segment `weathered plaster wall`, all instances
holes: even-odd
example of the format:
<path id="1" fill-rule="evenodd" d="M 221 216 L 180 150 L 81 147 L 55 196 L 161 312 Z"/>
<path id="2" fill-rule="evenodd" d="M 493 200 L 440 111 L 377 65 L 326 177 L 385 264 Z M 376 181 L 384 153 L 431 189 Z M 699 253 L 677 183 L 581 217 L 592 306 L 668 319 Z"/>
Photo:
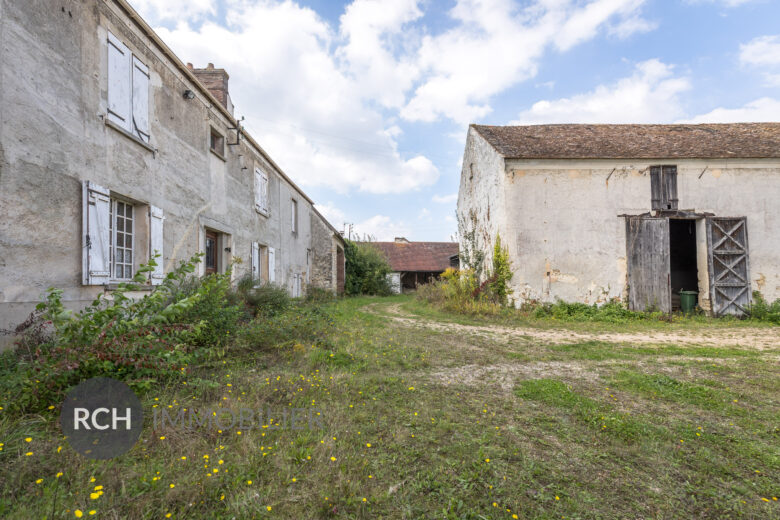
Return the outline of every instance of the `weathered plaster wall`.
<path id="1" fill-rule="evenodd" d="M 504 159 L 473 128 L 469 128 L 463 160 L 457 206 L 461 259 L 462 267 L 466 269 L 464 252 L 471 248 L 465 237 L 467 232 L 473 231 L 477 249 L 485 252 L 488 265 L 492 260 L 492 246 L 497 233 L 504 237 L 504 226 L 506 214 L 504 210 L 506 195 L 504 188 Z"/>
<path id="2" fill-rule="evenodd" d="M 320 225 L 314 237 L 312 221 L 318 219 L 311 205 L 258 150 L 245 140 L 239 146 L 227 146 L 224 160 L 208 150 L 211 126 L 235 143 L 235 132 L 227 130 L 232 124 L 194 85 L 112 2 L 67 0 L 55 5 L 43 0 L 23 2 L 0 1 L 0 216 L 0 328 L 8 328 L 23 320 L 48 287 L 64 288 L 64 298 L 72 308 L 86 304 L 105 288 L 82 286 L 81 181 L 90 180 L 138 203 L 140 208 L 152 203 L 165 213 L 163 262 L 166 270 L 204 248 L 206 227 L 229 235 L 220 247 L 222 269 L 238 258 L 234 278 L 251 270 L 251 243 L 257 242 L 276 249 L 276 282 L 291 288 L 293 273 L 307 273 L 307 250 L 329 245 L 322 255 L 331 254 L 331 231 Z M 107 104 L 107 35 L 110 30 L 150 67 L 150 142 L 147 147 L 105 123 Z M 257 165 L 269 175 L 269 215 L 262 215 L 254 209 L 254 169 Z M 291 198 L 298 199 L 298 233 L 291 232 Z M 136 259 L 148 259 L 148 244 L 136 243 Z M 196 91 L 196 98 L 188 101 L 181 96 L 185 89 Z"/>
<path id="3" fill-rule="evenodd" d="M 754 287 L 771 299 L 780 297 L 780 215 L 776 208 L 780 195 L 780 162 L 765 160 L 672 160 L 662 159 L 632 163 L 610 160 L 577 161 L 547 160 L 507 160 L 504 182 L 506 203 L 503 209 L 494 208 L 491 212 L 506 224 L 504 235 L 513 260 L 514 277 L 512 283 L 516 297 L 546 301 L 562 300 L 598 303 L 625 296 L 626 270 L 625 221 L 620 214 L 638 214 L 650 211 L 650 177 L 646 168 L 651 164 L 678 164 L 679 209 L 711 212 L 719 216 L 747 216 L 750 253 L 750 273 Z M 709 308 L 709 301 L 701 300 L 702 307 Z"/>

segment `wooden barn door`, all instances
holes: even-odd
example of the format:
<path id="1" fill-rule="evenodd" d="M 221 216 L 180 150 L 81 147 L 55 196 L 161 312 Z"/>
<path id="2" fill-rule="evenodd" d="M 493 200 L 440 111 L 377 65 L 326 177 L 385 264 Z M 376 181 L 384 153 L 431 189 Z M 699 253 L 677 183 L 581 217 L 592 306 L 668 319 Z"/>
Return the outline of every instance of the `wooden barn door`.
<path id="1" fill-rule="evenodd" d="M 720 316 L 727 314 L 742 315 L 747 313 L 747 308 L 751 300 L 749 268 L 747 226 L 746 217 L 727 218 L 719 217 L 708 217 L 707 222 L 707 232 L 709 255 L 709 267 L 710 285 L 713 315 Z"/>
<path id="2" fill-rule="evenodd" d="M 629 306 L 630 310 L 643 311 L 653 309 L 671 313 L 670 262 L 669 218 L 635 217 L 626 217 L 627 262 L 629 293 Z"/>

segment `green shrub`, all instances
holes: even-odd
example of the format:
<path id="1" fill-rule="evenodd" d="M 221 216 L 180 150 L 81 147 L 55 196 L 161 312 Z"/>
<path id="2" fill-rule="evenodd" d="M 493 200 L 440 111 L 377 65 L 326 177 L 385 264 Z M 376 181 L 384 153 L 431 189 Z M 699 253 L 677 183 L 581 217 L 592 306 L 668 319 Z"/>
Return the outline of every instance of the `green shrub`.
<path id="1" fill-rule="evenodd" d="M 154 258 L 140 268 L 132 282 L 121 284 L 108 298 L 101 294 L 87 307 L 76 313 L 66 309 L 62 302 L 62 289 L 49 289 L 45 301 L 39 304 L 15 351 L 15 364 L 3 363 L 0 376 L 0 386 L 10 410 L 24 412 L 38 410 L 59 400 L 67 388 L 83 379 L 102 375 L 122 379 L 139 388 L 147 387 L 159 381 L 180 377 L 187 372 L 189 363 L 213 355 L 212 348 L 224 345 L 229 334 L 234 330 L 240 315 L 238 308 L 227 304 L 230 274 L 212 275 L 196 282 L 190 278 L 201 255 L 195 255 L 168 274 L 159 287 L 141 299 L 131 299 L 124 293 L 139 288 L 134 284 L 146 281 L 146 274 L 156 266 Z"/>
<path id="2" fill-rule="evenodd" d="M 500 237 L 497 233 L 494 248 L 492 262 L 492 268 L 488 278 L 488 285 L 490 289 L 491 295 L 499 304 L 504 305 L 508 304 L 508 298 L 512 292 L 509 283 L 513 275 L 508 250 L 502 246 Z"/>
<path id="3" fill-rule="evenodd" d="M 331 345 L 330 335 L 334 327 L 334 322 L 331 316 L 319 306 L 293 305 L 283 312 L 270 316 L 261 316 L 249 323 L 239 331 L 236 340 L 236 346 L 244 350 L 257 351 L 268 351 L 303 344 L 310 346 L 327 347 Z"/>
<path id="4" fill-rule="evenodd" d="M 358 295 L 362 294 L 375 295 L 390 295 L 390 287 L 387 276 L 391 271 L 389 264 L 382 252 L 369 242 L 357 243 L 346 240 L 345 249 L 345 294 L 350 295 Z"/>
<path id="5" fill-rule="evenodd" d="M 309 285 L 306 290 L 304 302 L 308 304 L 324 304 L 333 302 L 337 297 L 333 291 Z"/>
<path id="6" fill-rule="evenodd" d="M 457 270 L 450 268 L 441 275 L 440 279 L 424 285 L 418 286 L 416 297 L 444 310 L 464 314 L 496 314 L 501 312 L 501 305 L 491 297 L 489 290 L 485 290 L 486 284 L 480 284 L 475 272 L 469 269 Z"/>
<path id="7" fill-rule="evenodd" d="M 600 305 L 594 304 L 590 305 L 582 303 L 572 303 L 561 301 L 553 303 L 530 303 L 523 306 L 521 310 L 537 319 L 552 318 L 563 321 L 588 321 L 621 323 L 638 320 L 658 319 L 667 315 L 661 313 L 641 312 L 631 311 L 625 308 L 621 303 L 613 301 Z"/>
<path id="8" fill-rule="evenodd" d="M 266 282 L 259 282 L 248 275 L 239 280 L 236 287 L 236 293 L 251 316 L 273 316 L 285 312 L 292 304 L 292 300 L 285 288 Z"/>
<path id="9" fill-rule="evenodd" d="M 750 318 L 759 321 L 772 323 L 780 325 L 780 299 L 777 299 L 773 302 L 771 304 L 767 302 L 759 291 L 753 291 L 753 301 L 748 310 Z"/>

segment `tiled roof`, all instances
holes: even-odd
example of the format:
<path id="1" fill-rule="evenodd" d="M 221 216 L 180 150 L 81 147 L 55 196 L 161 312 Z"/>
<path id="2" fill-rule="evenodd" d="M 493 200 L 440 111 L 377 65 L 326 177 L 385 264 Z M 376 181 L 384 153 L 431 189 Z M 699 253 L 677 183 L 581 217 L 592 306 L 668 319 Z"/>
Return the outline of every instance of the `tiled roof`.
<path id="1" fill-rule="evenodd" d="M 441 272 L 450 267 L 450 257 L 458 254 L 459 248 L 458 243 L 446 242 L 372 242 L 371 244 L 380 249 L 386 256 L 393 271 L 402 272 L 416 271 L 423 272 Z"/>
<path id="2" fill-rule="evenodd" d="M 735 123 L 731 124 L 677 124 L 655 125 L 620 124 L 566 124 L 519 126 L 495 126 L 471 125 L 475 130 L 506 158 L 528 159 L 596 159 L 601 158 L 616 159 L 733 158 L 780 158 L 780 123 Z"/>

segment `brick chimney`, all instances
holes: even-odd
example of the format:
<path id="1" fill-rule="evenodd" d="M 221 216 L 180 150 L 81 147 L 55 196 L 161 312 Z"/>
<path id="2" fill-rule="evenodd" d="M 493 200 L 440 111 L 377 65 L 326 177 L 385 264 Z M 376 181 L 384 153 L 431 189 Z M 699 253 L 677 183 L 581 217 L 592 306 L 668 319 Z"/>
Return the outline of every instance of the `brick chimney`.
<path id="1" fill-rule="evenodd" d="M 229 95 L 228 86 L 229 76 L 225 70 L 221 68 L 215 68 L 213 63 L 208 63 L 207 68 L 194 68 L 191 63 L 187 63 L 187 67 L 191 70 L 198 79 L 209 91 L 232 115 L 233 113 L 233 105 Z"/>

